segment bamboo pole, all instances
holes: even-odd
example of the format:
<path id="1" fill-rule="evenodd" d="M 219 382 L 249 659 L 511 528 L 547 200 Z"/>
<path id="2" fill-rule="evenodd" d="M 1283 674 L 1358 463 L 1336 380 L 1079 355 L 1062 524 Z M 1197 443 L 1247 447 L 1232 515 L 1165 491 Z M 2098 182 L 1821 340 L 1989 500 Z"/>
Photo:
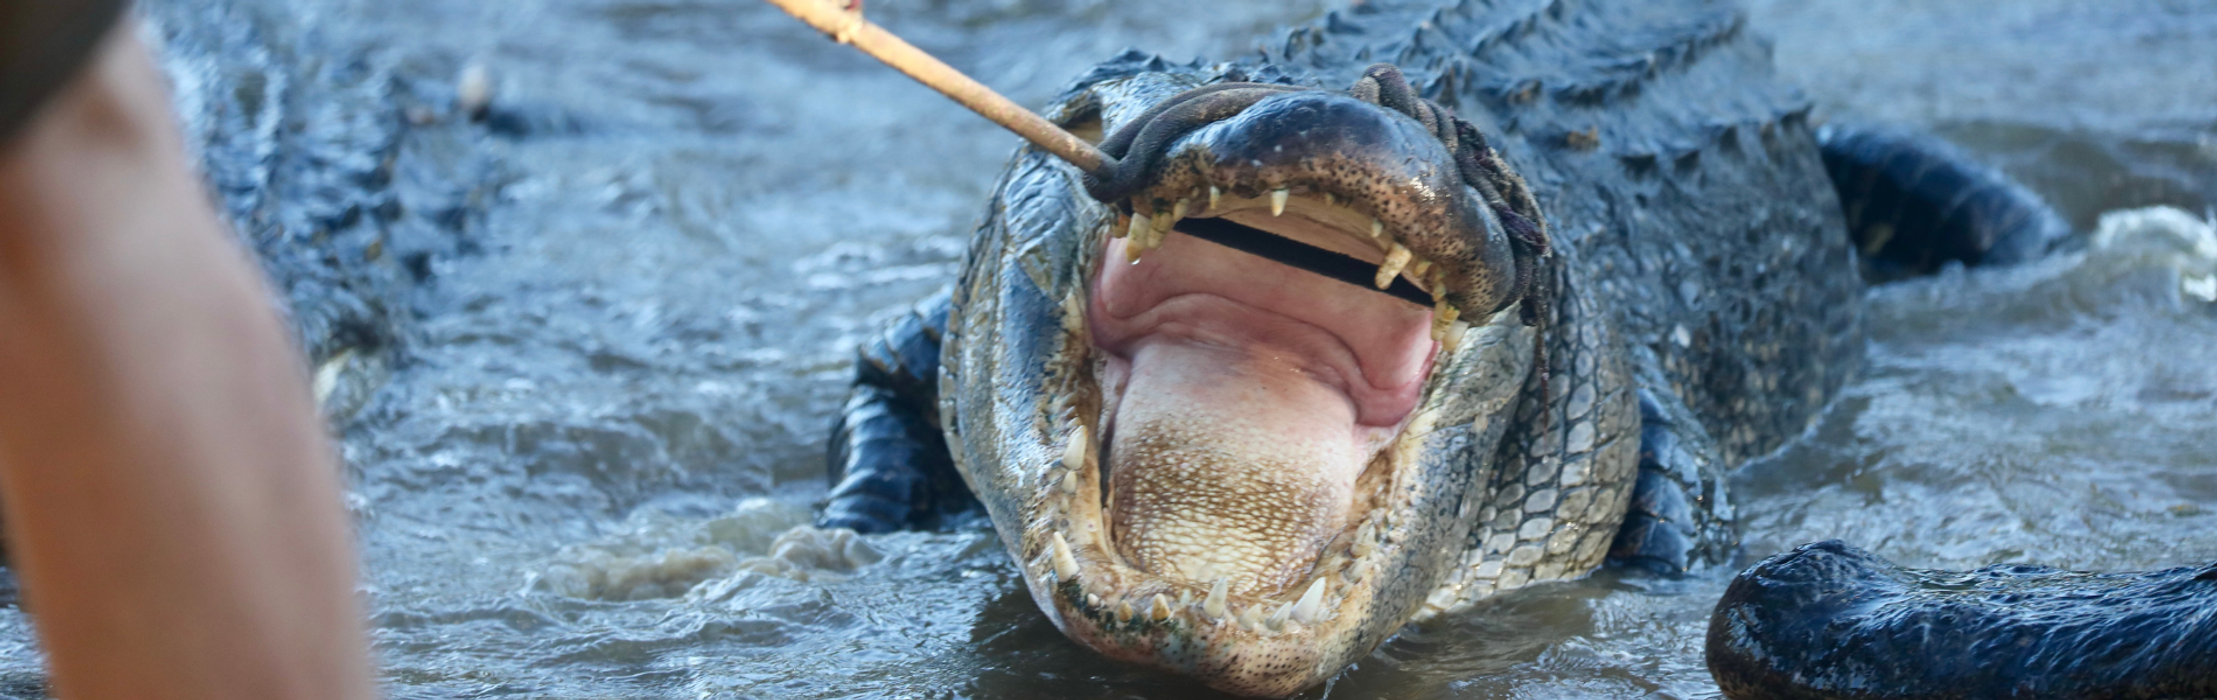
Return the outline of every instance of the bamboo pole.
<path id="1" fill-rule="evenodd" d="M 1117 161 L 1088 143 L 861 17 L 861 0 L 851 0 L 855 9 L 842 8 L 840 0 L 765 0 L 840 42 L 853 46 L 1087 172 L 1106 179 Z"/>

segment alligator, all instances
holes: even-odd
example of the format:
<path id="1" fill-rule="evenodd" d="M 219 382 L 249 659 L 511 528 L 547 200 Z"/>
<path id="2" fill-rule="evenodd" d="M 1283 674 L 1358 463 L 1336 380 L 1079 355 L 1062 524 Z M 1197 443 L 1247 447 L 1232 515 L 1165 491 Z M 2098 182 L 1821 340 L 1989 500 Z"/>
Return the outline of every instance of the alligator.
<path id="1" fill-rule="evenodd" d="M 955 285 L 900 315 L 860 350 L 854 387 L 829 440 L 832 487 L 817 523 L 867 532 L 947 526 L 982 505 L 1040 610 L 1071 639 L 1106 656 L 1167 668 L 1232 693 L 1285 696 L 1330 678 L 1406 625 L 1535 583 L 1583 576 L 1608 562 L 1671 574 L 1727 560 L 1737 549 L 1726 471 L 1802 433 L 1860 364 L 1864 279 L 2035 256 L 2067 228 L 2033 195 L 1930 138 L 1813 124 L 1810 101 L 1773 77 L 1769 47 L 1732 3 L 1716 0 L 1467 0 L 1442 6 L 1403 0 L 1369 0 L 1289 32 L 1283 41 L 1237 61 L 1181 63 L 1130 51 L 1082 75 L 1043 114 L 1117 159 L 1115 170 L 1093 176 L 1029 147 L 1008 162 Z"/>

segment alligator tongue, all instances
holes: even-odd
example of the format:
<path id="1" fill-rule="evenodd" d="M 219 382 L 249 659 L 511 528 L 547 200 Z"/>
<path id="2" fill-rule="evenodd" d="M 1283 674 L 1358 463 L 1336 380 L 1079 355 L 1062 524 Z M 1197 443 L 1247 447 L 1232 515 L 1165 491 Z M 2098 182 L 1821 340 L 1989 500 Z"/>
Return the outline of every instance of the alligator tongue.
<path id="1" fill-rule="evenodd" d="M 1127 383 L 1117 408 L 1111 454 L 1112 523 L 1119 552 L 1144 571 L 1205 586 L 1227 576 L 1234 592 L 1274 594 L 1306 576 L 1324 545 L 1346 526 L 1355 481 L 1367 458 L 1347 396 L 1271 352 L 1167 338 L 1143 344 L 1132 355 Z"/>

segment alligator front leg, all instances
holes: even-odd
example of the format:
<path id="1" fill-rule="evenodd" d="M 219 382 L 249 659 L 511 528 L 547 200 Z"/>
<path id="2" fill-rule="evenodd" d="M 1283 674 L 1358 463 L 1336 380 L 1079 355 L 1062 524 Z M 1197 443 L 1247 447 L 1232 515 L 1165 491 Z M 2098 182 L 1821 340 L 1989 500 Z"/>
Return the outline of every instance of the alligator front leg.
<path id="1" fill-rule="evenodd" d="M 1719 562 L 1729 557 L 1737 545 L 1731 505 L 1726 495 L 1726 476 L 1700 424 L 1676 398 L 1650 387 L 1639 392 L 1641 423 L 1638 472 L 1625 519 L 1610 552 L 1610 561 L 1672 575 L 1680 574 L 1702 564 Z"/>
<path id="2" fill-rule="evenodd" d="M 968 510 L 977 503 L 955 469 L 937 419 L 937 377 L 940 364 L 940 343 L 948 320 L 949 294 L 938 293 L 890 323 L 884 332 L 858 350 L 854 387 L 834 426 L 829 444 L 828 477 L 832 486 L 816 524 L 820 527 L 846 527 L 862 533 L 937 528 L 947 516 Z"/>

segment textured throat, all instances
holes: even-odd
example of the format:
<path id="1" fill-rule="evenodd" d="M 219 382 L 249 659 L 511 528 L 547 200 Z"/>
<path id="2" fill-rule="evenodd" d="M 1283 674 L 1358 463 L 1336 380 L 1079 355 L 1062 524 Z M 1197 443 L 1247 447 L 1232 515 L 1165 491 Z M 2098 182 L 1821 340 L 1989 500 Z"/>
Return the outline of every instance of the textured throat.
<path id="1" fill-rule="evenodd" d="M 1347 531 L 1370 502 L 1361 480 L 1399 433 L 1415 406 L 1438 345 L 1432 338 L 1433 310 L 1188 236 L 1170 217 L 1160 234 L 1151 216 L 1148 231 L 1107 241 L 1087 318 L 1102 356 L 1102 384 L 1108 398 L 1107 524 L 1118 553 L 1139 570 L 1182 583 L 1258 595 L 1286 594 L 1312 571 L 1328 544 Z M 1378 265 L 1390 254 L 1366 230 L 1344 225 L 1365 218 L 1335 203 L 1287 194 L 1254 199 L 1194 199 L 1183 221 L 1219 217 Z"/>

